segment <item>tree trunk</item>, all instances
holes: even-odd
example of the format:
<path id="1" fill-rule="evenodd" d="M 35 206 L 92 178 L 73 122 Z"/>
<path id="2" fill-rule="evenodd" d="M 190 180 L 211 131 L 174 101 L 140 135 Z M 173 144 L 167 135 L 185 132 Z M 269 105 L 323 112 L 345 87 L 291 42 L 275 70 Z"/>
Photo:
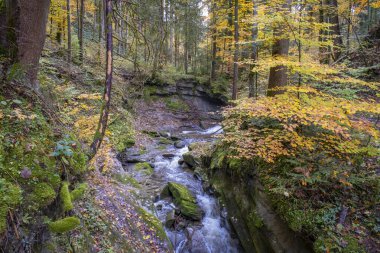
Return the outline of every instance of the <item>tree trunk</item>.
<path id="1" fill-rule="evenodd" d="M 91 146 L 92 155 L 95 155 L 99 148 L 101 144 L 104 137 L 107 126 L 108 119 L 111 101 L 112 78 L 113 64 L 113 53 L 112 24 L 112 0 L 106 0 L 106 4 L 105 8 L 106 14 L 105 13 L 106 25 L 106 49 L 107 53 L 106 58 L 106 76 L 105 87 L 103 95 L 103 104 L 101 110 L 98 126 L 95 135 L 94 140 Z"/>
<path id="2" fill-rule="evenodd" d="M 328 60 L 329 56 L 328 57 L 328 52 L 325 45 L 322 44 L 326 41 L 326 37 L 325 36 L 327 35 L 325 30 L 321 29 L 319 32 L 319 44 L 320 42 L 319 49 L 319 60 L 321 64 L 328 64 Z M 319 21 L 321 24 L 325 22 L 325 18 L 324 4 L 324 0 L 320 0 L 319 13 Z"/>
<path id="3" fill-rule="evenodd" d="M 277 65 L 279 66 L 271 67 L 270 70 L 268 83 L 268 87 L 267 96 L 273 96 L 277 94 L 281 94 L 283 91 L 274 90 L 272 89 L 279 87 L 287 85 L 288 79 L 287 67 L 283 65 Z M 285 38 L 286 39 L 278 39 L 273 43 L 272 50 L 272 57 L 276 58 L 277 57 L 287 57 L 289 50 L 289 39 Z M 274 38 L 282 37 L 281 36 L 284 29 L 284 25 L 279 24 L 274 27 Z M 282 6 L 283 11 L 290 8 L 291 1 L 287 0 Z"/>
<path id="4" fill-rule="evenodd" d="M 257 89 L 257 72 L 252 72 L 252 68 L 254 67 L 254 63 L 250 65 L 249 80 L 248 79 L 249 92 L 248 96 L 250 97 L 254 97 L 255 93 L 255 86 Z M 257 23 L 253 23 L 252 30 L 252 44 L 251 61 L 253 62 L 257 61 L 257 47 L 256 43 L 258 32 Z M 253 8 L 252 12 L 254 18 L 257 14 L 257 1 L 253 0 L 252 2 L 253 4 Z"/>
<path id="5" fill-rule="evenodd" d="M 341 54 L 342 47 L 343 45 L 343 41 L 341 35 L 339 22 L 338 9 L 338 1 L 336 0 L 330 0 L 329 3 L 331 9 L 330 10 L 330 19 L 332 34 L 334 36 L 333 41 L 333 47 L 331 50 L 331 55 L 334 61 L 338 60 Z"/>
<path id="6" fill-rule="evenodd" d="M 79 44 L 79 60 L 83 65 L 83 58 L 84 54 L 83 47 L 83 34 L 84 26 L 83 28 L 84 23 L 84 19 L 85 9 L 84 0 L 80 0 L 80 7 L 79 24 L 79 32 L 78 36 Z"/>
<path id="7" fill-rule="evenodd" d="M 67 31 L 68 37 L 67 35 L 68 41 L 67 39 L 68 61 L 70 64 L 71 60 L 71 13 L 70 4 L 70 0 L 67 0 Z"/>
<path id="8" fill-rule="evenodd" d="M 235 0 L 234 16 L 234 34 L 235 48 L 234 55 L 233 72 L 233 76 L 232 95 L 232 99 L 235 100 L 237 99 L 237 95 L 238 75 L 238 70 L 239 50 L 239 26 L 238 21 L 239 5 L 239 1 Z"/>
<path id="9" fill-rule="evenodd" d="M 18 0 L 20 1 L 6 0 L 4 12 L 0 14 L 0 47 L 4 49 L 8 54 L 7 56 L 11 58 L 12 63 L 19 63 L 25 72 L 26 76 L 31 87 L 38 90 L 37 75 L 40 55 L 44 45 L 46 33 L 46 26 L 50 3 L 50 0 Z"/>
<path id="10" fill-rule="evenodd" d="M 211 70 L 210 77 L 211 81 L 214 81 L 216 77 L 216 62 L 217 44 L 216 39 L 217 39 L 216 20 L 216 4 L 215 0 L 214 0 L 212 4 L 212 11 L 211 9 L 212 17 L 212 30 L 211 28 L 212 34 L 212 49 Z"/>

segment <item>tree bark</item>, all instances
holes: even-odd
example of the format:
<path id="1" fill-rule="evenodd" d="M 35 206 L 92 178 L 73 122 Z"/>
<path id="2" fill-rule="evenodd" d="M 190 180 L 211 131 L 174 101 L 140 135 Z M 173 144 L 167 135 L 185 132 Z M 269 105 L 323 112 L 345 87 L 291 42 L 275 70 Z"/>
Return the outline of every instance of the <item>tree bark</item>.
<path id="1" fill-rule="evenodd" d="M 257 72 L 252 72 L 252 68 L 254 67 L 254 63 L 250 65 L 249 80 L 248 79 L 249 92 L 248 96 L 250 97 L 254 97 L 255 93 L 255 87 L 257 90 Z M 257 46 L 256 42 L 258 33 L 257 23 L 253 23 L 252 30 L 252 42 L 251 61 L 253 62 L 257 61 Z M 253 0 L 252 0 L 253 6 L 253 11 L 252 9 L 253 16 L 254 18 L 257 14 L 257 1 Z"/>
<path id="2" fill-rule="evenodd" d="M 79 24 L 79 32 L 78 36 L 79 44 L 79 59 L 80 63 L 83 63 L 84 52 L 83 49 L 83 32 L 84 28 L 83 27 L 84 23 L 84 19 L 85 9 L 84 0 L 80 0 L 80 7 Z"/>
<path id="3" fill-rule="evenodd" d="M 108 118 L 110 109 L 111 99 L 112 80 L 113 64 L 113 49 L 112 26 L 112 0 L 106 0 L 105 12 L 106 11 L 105 15 L 106 23 L 106 53 L 107 51 L 106 60 L 106 76 L 105 87 L 103 95 L 103 104 L 101 110 L 98 126 L 95 135 L 94 140 L 91 146 L 92 155 L 95 155 L 99 148 L 103 140 L 107 126 Z"/>
<path id="4" fill-rule="evenodd" d="M 71 15 L 70 0 L 67 0 L 67 35 L 68 33 L 67 39 L 68 37 L 67 44 L 68 61 L 70 64 L 71 60 L 71 56 L 72 52 L 71 47 Z"/>
<path id="5" fill-rule="evenodd" d="M 47 17 L 49 12 L 50 0 L 18 0 L 20 1 L 7 0 L 5 3 L 5 13 L 0 14 L 0 46 L 5 49 L 12 61 L 12 63 L 19 63 L 25 72 L 28 81 L 30 86 L 38 91 L 37 75 L 40 56 L 45 42 Z"/>
<path id="6" fill-rule="evenodd" d="M 210 77 L 211 81 L 214 81 L 216 77 L 216 62 L 217 44 L 216 39 L 217 39 L 216 20 L 216 4 L 215 0 L 214 0 L 212 4 L 212 8 L 211 12 L 212 14 L 212 26 L 213 26 L 211 30 L 212 32 L 212 49 L 211 70 Z"/>
<path id="7" fill-rule="evenodd" d="M 234 41 L 235 46 L 234 55 L 233 72 L 233 76 L 232 95 L 232 99 L 235 100 L 237 99 L 237 95 L 238 87 L 237 89 L 238 81 L 238 70 L 239 50 L 239 26 L 238 22 L 239 6 L 239 1 L 235 0 L 234 15 Z"/>
<path id="8" fill-rule="evenodd" d="M 338 60 L 341 54 L 342 46 L 343 46 L 343 42 L 340 30 L 339 20 L 338 11 L 338 1 L 336 0 L 330 0 L 329 3 L 331 9 L 330 10 L 330 19 L 332 34 L 334 36 L 333 41 L 333 47 L 331 50 L 331 55 L 334 61 Z"/>
<path id="9" fill-rule="evenodd" d="M 282 91 L 274 90 L 275 88 L 287 85 L 288 79 L 287 67 L 283 65 L 277 65 L 279 66 L 271 67 L 270 70 L 268 83 L 268 87 L 267 96 L 274 96 L 282 93 Z M 274 28 L 274 38 L 280 38 L 276 40 L 273 44 L 272 49 L 272 57 L 276 58 L 279 57 L 287 57 L 289 50 L 289 38 L 281 38 L 283 32 L 284 28 L 284 24 L 277 24 Z M 287 0 L 282 6 L 283 11 L 290 8 L 291 1 Z"/>

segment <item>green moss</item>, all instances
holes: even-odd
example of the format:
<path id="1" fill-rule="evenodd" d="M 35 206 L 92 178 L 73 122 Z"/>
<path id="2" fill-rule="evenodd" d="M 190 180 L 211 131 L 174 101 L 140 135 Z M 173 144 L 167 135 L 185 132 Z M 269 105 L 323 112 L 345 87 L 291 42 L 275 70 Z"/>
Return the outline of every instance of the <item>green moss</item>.
<path id="1" fill-rule="evenodd" d="M 20 204 L 21 200 L 21 190 L 19 186 L 10 183 L 5 180 L 0 178 L 0 233 L 4 232 L 6 228 L 6 221 L 7 215 L 9 210 L 16 207 L 16 206 Z"/>
<path id="2" fill-rule="evenodd" d="M 87 165 L 87 156 L 80 150 L 76 151 L 75 151 L 72 157 L 70 157 L 69 161 L 71 168 L 72 173 L 75 175 L 81 175 L 86 171 Z"/>
<path id="3" fill-rule="evenodd" d="M 174 203 L 180 208 L 181 214 L 191 219 L 196 220 L 200 220 L 202 217 L 202 213 L 200 209 L 196 203 L 196 201 L 194 197 L 190 191 L 185 186 L 177 183 L 171 182 L 168 183 L 169 190 L 174 199 Z"/>
<path id="4" fill-rule="evenodd" d="M 81 198 L 84 194 L 88 188 L 88 184 L 86 183 L 82 183 L 80 184 L 70 193 L 71 197 L 71 200 L 74 201 Z"/>
<path id="5" fill-rule="evenodd" d="M 173 143 L 173 141 L 164 137 L 160 137 L 159 142 L 159 144 L 168 145 L 174 144 Z"/>
<path id="6" fill-rule="evenodd" d="M 145 222 L 155 229 L 156 234 L 163 240 L 168 240 L 164 229 L 160 220 L 156 217 L 144 209 L 139 207 L 138 210 L 140 212 L 141 216 Z"/>
<path id="7" fill-rule="evenodd" d="M 248 216 L 249 224 L 251 226 L 253 226 L 257 228 L 261 228 L 264 224 L 262 218 L 258 215 L 256 211 L 255 210 L 251 212 L 250 212 Z"/>
<path id="8" fill-rule="evenodd" d="M 51 232 L 58 233 L 62 233 L 67 232 L 74 229 L 79 225 L 80 225 L 80 220 L 76 217 L 68 217 L 49 223 L 49 228 Z"/>
<path id="9" fill-rule="evenodd" d="M 128 111 L 124 110 L 124 111 L 120 113 L 120 117 L 110 123 L 109 127 L 110 133 L 111 131 L 110 138 L 111 142 L 118 152 L 126 151 L 124 150 L 127 148 L 129 148 L 135 145 L 135 141 L 134 137 L 135 133 L 133 125 L 133 117 Z"/>
<path id="10" fill-rule="evenodd" d="M 63 210 L 66 212 L 72 210 L 74 206 L 73 205 L 71 198 L 71 195 L 68 188 L 69 185 L 68 182 L 63 182 L 60 192 L 60 197 L 62 205 Z"/>
<path id="11" fill-rule="evenodd" d="M 32 205 L 37 207 L 38 208 L 42 208 L 47 206 L 53 202 L 56 197 L 56 193 L 52 187 L 49 184 L 45 183 L 39 183 L 34 187 L 33 191 L 30 195 L 29 198 L 32 203 Z"/>
<path id="12" fill-rule="evenodd" d="M 141 171 L 143 170 L 143 172 L 149 175 L 153 173 L 153 169 L 151 165 L 147 162 L 139 162 L 141 163 L 136 163 L 135 168 L 136 170 Z"/>
<path id="13" fill-rule="evenodd" d="M 214 170 L 215 169 L 220 169 L 224 168 L 224 162 L 227 155 L 227 150 L 220 146 L 219 145 L 212 155 L 211 163 L 210 168 Z"/>
<path id="14" fill-rule="evenodd" d="M 183 101 L 177 98 L 165 98 L 164 101 L 165 104 L 168 109 L 178 111 L 184 111 L 186 112 L 190 110 L 189 106 Z"/>
<path id="15" fill-rule="evenodd" d="M 141 187 L 138 181 L 134 178 L 130 176 L 123 174 L 116 174 L 112 176 L 114 177 L 113 178 L 119 182 L 123 184 L 128 184 L 136 188 L 141 188 Z"/>

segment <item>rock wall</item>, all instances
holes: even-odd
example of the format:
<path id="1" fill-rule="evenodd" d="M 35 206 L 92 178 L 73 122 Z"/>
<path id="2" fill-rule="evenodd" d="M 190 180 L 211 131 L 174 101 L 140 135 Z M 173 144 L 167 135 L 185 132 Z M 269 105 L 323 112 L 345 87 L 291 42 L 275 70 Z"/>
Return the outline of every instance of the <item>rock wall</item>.
<path id="1" fill-rule="evenodd" d="M 221 200 L 227 208 L 230 222 L 236 233 L 243 247 L 246 252 L 255 252 L 259 253 L 276 252 L 303 253 L 312 252 L 309 246 L 287 226 L 275 212 L 272 208 L 269 201 L 266 196 L 261 185 L 258 180 L 254 178 L 243 180 L 229 175 L 226 171 L 218 170 L 210 176 L 210 182 L 215 189 L 221 196 Z"/>
<path id="2" fill-rule="evenodd" d="M 177 81 L 175 86 L 173 85 L 167 85 L 159 86 L 154 85 L 155 89 L 152 89 L 150 95 L 163 96 L 173 96 L 177 95 L 194 106 L 198 110 L 204 112 L 208 112 L 215 111 L 219 110 L 219 107 L 227 103 L 227 99 L 217 94 L 213 94 L 210 88 L 207 86 L 199 83 L 197 80 L 189 78 L 190 79 L 181 79 Z"/>

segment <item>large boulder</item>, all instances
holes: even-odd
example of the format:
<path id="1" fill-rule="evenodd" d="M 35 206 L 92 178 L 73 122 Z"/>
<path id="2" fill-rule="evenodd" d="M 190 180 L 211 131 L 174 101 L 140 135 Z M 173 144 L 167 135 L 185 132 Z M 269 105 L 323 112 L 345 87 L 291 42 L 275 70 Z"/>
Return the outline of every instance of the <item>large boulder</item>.
<path id="1" fill-rule="evenodd" d="M 165 193 L 161 194 L 161 195 L 165 196 L 169 192 L 172 197 L 175 204 L 179 209 L 180 213 L 187 218 L 193 220 L 198 221 L 202 219 L 202 211 L 197 204 L 195 198 L 189 190 L 184 185 L 172 182 L 169 182 L 167 186 L 167 187 L 164 188 Z"/>

